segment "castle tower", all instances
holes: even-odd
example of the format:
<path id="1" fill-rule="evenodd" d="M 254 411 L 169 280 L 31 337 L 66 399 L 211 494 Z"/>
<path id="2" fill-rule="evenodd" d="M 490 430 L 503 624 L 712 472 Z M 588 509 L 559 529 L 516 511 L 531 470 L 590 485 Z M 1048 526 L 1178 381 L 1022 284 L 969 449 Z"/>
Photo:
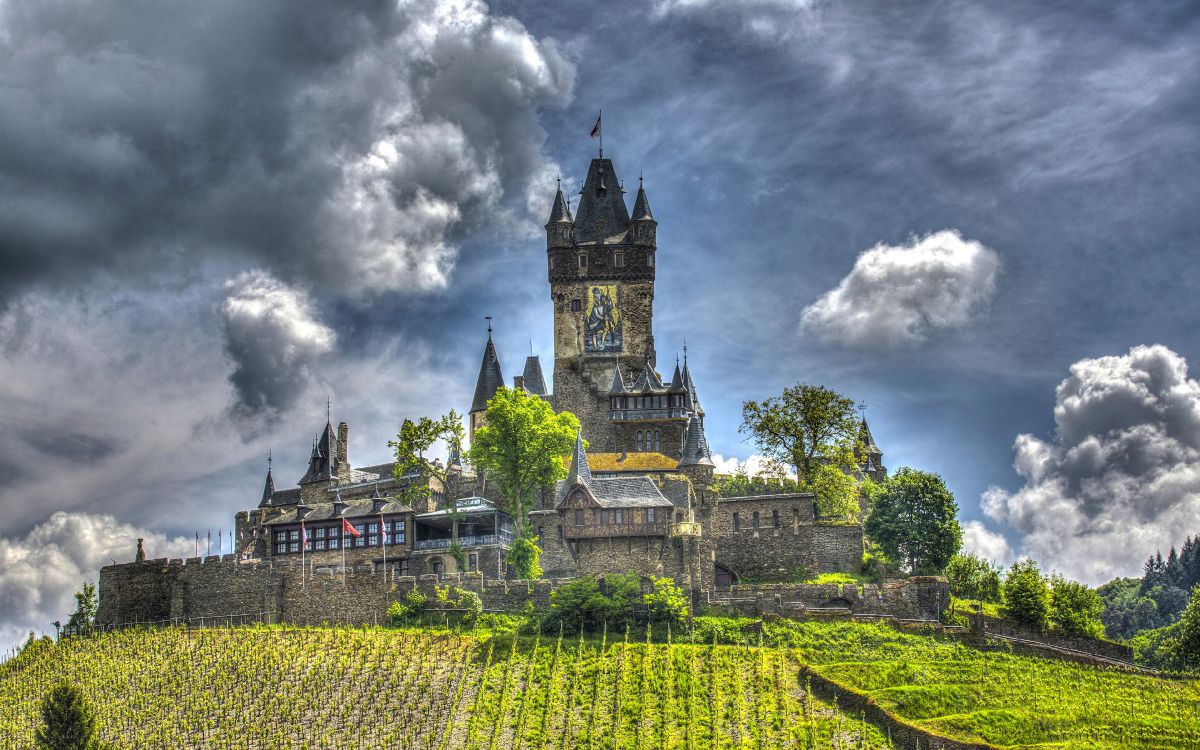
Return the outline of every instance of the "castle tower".
<path id="1" fill-rule="evenodd" d="M 876 444 L 864 416 L 861 421 L 858 437 L 859 446 L 856 452 L 861 471 L 868 477 L 874 481 L 881 482 L 887 478 L 887 468 L 882 464 L 883 452 Z"/>
<path id="2" fill-rule="evenodd" d="M 627 209 L 622 188 L 611 159 L 592 159 L 573 219 L 560 190 L 554 200 L 547 228 L 548 277 L 554 314 L 554 408 L 578 415 L 584 435 L 598 452 L 621 450 L 610 423 L 607 392 L 613 380 L 613 364 L 623 369 L 626 381 L 633 381 L 646 364 L 653 368 L 655 357 L 652 323 L 655 270 L 656 227 L 644 189 L 639 187 L 632 221 Z"/>
<path id="3" fill-rule="evenodd" d="M 485 414 L 488 402 L 504 383 L 499 361 L 492 339 L 492 330 L 489 319 L 488 336 L 483 355 L 472 402 L 469 412 L 469 439 L 472 444 L 477 429 L 485 424 Z"/>

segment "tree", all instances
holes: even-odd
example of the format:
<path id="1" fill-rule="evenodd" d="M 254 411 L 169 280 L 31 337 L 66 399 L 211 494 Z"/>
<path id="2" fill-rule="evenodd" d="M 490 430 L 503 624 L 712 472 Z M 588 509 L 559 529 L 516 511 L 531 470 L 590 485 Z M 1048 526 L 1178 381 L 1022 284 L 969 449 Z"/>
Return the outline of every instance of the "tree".
<path id="1" fill-rule="evenodd" d="M 688 614 L 688 598 L 682 589 L 675 583 L 674 579 L 667 577 L 653 578 L 653 590 L 643 595 L 643 600 L 648 608 L 648 619 L 651 624 L 680 626 L 686 621 Z"/>
<path id="2" fill-rule="evenodd" d="M 1021 623 L 1040 630 L 1045 630 L 1048 620 L 1051 597 L 1050 590 L 1035 561 L 1028 559 L 1013 562 L 1006 576 L 1003 588 L 1005 608 L 1009 616 Z"/>
<path id="3" fill-rule="evenodd" d="M 569 632 L 589 631 L 596 632 L 606 626 L 612 631 L 621 629 L 632 622 L 633 606 L 639 601 L 640 587 L 640 577 L 635 573 L 607 574 L 596 578 L 588 577 L 575 579 L 561 586 L 551 593 L 550 611 L 543 624 L 552 628 L 557 625 Z"/>
<path id="4" fill-rule="evenodd" d="M 853 401 L 823 386 L 798 384 L 784 389 L 783 394 L 760 402 L 748 401 L 743 404 L 740 432 L 750 435 L 758 449 L 776 463 L 794 467 L 801 482 L 811 482 L 819 465 L 854 466 L 854 450 L 858 436 L 858 422 Z"/>
<path id="5" fill-rule="evenodd" d="M 514 517 L 517 528 L 517 539 L 508 554 L 509 563 L 518 567 L 517 576 L 526 578 L 538 571 L 536 542 L 529 544 L 535 537 L 526 520 L 538 491 L 566 477 L 567 472 L 562 460 L 573 448 L 579 429 L 579 420 L 569 412 L 555 414 L 546 401 L 519 388 L 500 387 L 489 402 L 485 415 L 485 425 L 476 431 L 470 454 L 472 463 L 498 485 L 503 493 L 505 510 Z"/>
<path id="6" fill-rule="evenodd" d="M 865 533 L 880 546 L 889 558 L 903 565 L 913 574 L 935 574 L 941 571 L 961 547 L 962 531 L 956 517 L 958 508 L 953 496 L 939 475 L 903 467 L 885 482 L 873 501 L 864 529 Z"/>
<path id="7" fill-rule="evenodd" d="M 1177 629 L 1174 639 L 1170 645 L 1170 651 L 1175 658 L 1189 668 L 1194 669 L 1200 668 L 1200 585 L 1192 589 L 1189 602 L 1177 625 Z"/>
<path id="8" fill-rule="evenodd" d="M 96 722 L 92 706 L 79 687 L 64 681 L 50 690 L 43 700 L 41 709 L 42 725 L 35 733 L 36 746 L 41 750 L 101 750 L 104 746 L 96 736 Z"/>
<path id="9" fill-rule="evenodd" d="M 408 486 L 408 497 L 415 499 L 427 498 L 431 492 L 428 480 L 433 478 L 439 484 L 449 501 L 449 516 L 451 520 L 451 544 L 448 552 L 456 561 L 461 569 L 464 559 L 464 552 L 459 542 L 459 526 L 460 516 L 455 495 L 449 488 L 450 465 L 430 458 L 427 454 L 435 443 L 442 441 L 447 445 L 452 454 L 461 452 L 465 436 L 462 419 L 455 410 L 437 419 L 422 417 L 416 422 L 405 419 L 395 441 L 388 441 L 395 453 L 394 477 L 399 480 L 415 471 L 427 481 Z"/>
<path id="10" fill-rule="evenodd" d="M 83 582 L 81 590 L 74 595 L 78 606 L 71 616 L 66 627 L 69 633 L 83 636 L 92 634 L 95 629 L 95 619 L 98 607 L 95 583 Z"/>
<path id="11" fill-rule="evenodd" d="M 1104 607 L 1103 601 L 1097 592 L 1084 584 L 1070 580 L 1056 574 L 1051 579 L 1051 596 L 1048 620 L 1053 627 L 1067 633 L 1099 638 L 1104 636 L 1104 627 L 1100 620 Z"/>
<path id="12" fill-rule="evenodd" d="M 990 562 L 972 554 L 955 554 L 943 570 L 949 582 L 951 593 L 960 598 L 999 603 L 1001 599 L 1001 569 Z"/>

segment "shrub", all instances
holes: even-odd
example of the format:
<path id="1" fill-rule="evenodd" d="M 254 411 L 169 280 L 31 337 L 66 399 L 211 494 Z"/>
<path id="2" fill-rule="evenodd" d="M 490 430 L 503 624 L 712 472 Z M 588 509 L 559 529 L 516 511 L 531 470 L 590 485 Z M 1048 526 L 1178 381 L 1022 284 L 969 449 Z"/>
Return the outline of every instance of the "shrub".
<path id="1" fill-rule="evenodd" d="M 401 626 L 413 623 L 420 615 L 424 609 L 428 598 L 419 592 L 415 587 L 405 595 L 404 599 L 395 601 L 388 608 L 388 623 L 393 626 Z"/>
<path id="2" fill-rule="evenodd" d="M 1175 659 L 1191 669 L 1200 669 L 1200 586 L 1196 586 L 1192 590 L 1189 602 L 1176 626 L 1177 631 L 1170 645 L 1170 650 Z"/>
<path id="3" fill-rule="evenodd" d="M 949 582 L 952 593 L 959 598 L 977 600 L 984 602 L 998 603 L 1001 599 L 1001 583 L 1000 568 L 985 560 L 972 554 L 955 554 L 945 567 L 944 574 Z"/>
<path id="4" fill-rule="evenodd" d="M 78 686 L 63 681 L 50 690 L 43 700 L 41 712 L 43 724 L 36 732 L 36 745 L 39 750 L 100 750 L 104 747 L 96 736 L 96 722 L 92 706 Z"/>
<path id="5" fill-rule="evenodd" d="M 1067 633 L 1089 636 L 1095 638 L 1104 637 L 1104 628 L 1099 619 L 1104 609 L 1103 601 L 1096 591 L 1081 583 L 1063 578 L 1061 575 L 1053 575 L 1051 582 L 1051 598 L 1048 619 L 1053 627 Z"/>
<path id="6" fill-rule="evenodd" d="M 1035 561 L 1027 559 L 1014 562 L 1007 573 L 1003 586 L 1004 602 L 1006 610 L 1009 616 L 1021 623 L 1043 631 L 1047 626 L 1051 595 L 1049 588 Z"/>
<path id="7" fill-rule="evenodd" d="M 537 544 L 538 537 L 527 523 L 518 532 L 506 556 L 506 560 L 513 569 L 516 578 L 526 580 L 541 578 L 543 570 L 540 566 L 540 549 Z"/>
<path id="8" fill-rule="evenodd" d="M 607 574 L 597 578 L 591 577 L 576 579 L 560 587 L 551 594 L 550 611 L 544 622 L 549 627 L 561 626 L 568 632 L 590 631 L 595 633 L 606 625 L 610 630 L 623 628 L 632 623 L 634 605 L 640 601 L 640 578 L 636 573 L 621 574 Z"/>
<path id="9" fill-rule="evenodd" d="M 643 595 L 643 601 L 648 607 L 648 617 L 650 622 L 657 625 L 665 625 L 678 626 L 686 622 L 688 614 L 688 597 L 671 577 L 653 578 L 653 591 Z"/>

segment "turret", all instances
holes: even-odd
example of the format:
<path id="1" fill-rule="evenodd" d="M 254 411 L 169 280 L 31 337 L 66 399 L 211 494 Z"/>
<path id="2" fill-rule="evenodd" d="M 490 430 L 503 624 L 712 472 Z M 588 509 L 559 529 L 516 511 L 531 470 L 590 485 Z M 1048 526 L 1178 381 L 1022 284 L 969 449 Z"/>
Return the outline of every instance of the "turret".
<path id="1" fill-rule="evenodd" d="M 473 399 L 469 413 L 469 437 L 472 443 L 477 429 L 485 425 L 485 414 L 488 402 L 504 383 L 499 361 L 492 339 L 492 329 L 489 318 L 488 337 L 485 347 Z"/>
<path id="2" fill-rule="evenodd" d="M 867 476 L 876 481 L 883 481 L 887 476 L 887 471 L 882 462 L 883 453 L 876 443 L 864 417 L 861 422 L 858 437 L 858 444 L 856 452 L 860 470 Z"/>
<path id="3" fill-rule="evenodd" d="M 550 217 L 545 227 L 547 234 L 547 248 L 570 247 L 574 244 L 573 233 L 574 224 L 570 209 L 563 194 L 560 182 L 553 203 Z"/>
<path id="4" fill-rule="evenodd" d="M 632 213 L 630 234 L 635 245 L 646 246 L 654 248 L 656 244 L 656 229 L 657 223 L 654 219 L 649 206 L 647 197 L 643 185 L 643 179 L 639 175 L 639 187 Z"/>
<path id="5" fill-rule="evenodd" d="M 268 470 L 266 476 L 264 487 L 260 503 L 258 507 L 263 508 L 271 505 L 273 496 L 275 492 L 275 485 L 273 477 L 272 464 L 272 458 L 269 451 L 268 464 Z"/>

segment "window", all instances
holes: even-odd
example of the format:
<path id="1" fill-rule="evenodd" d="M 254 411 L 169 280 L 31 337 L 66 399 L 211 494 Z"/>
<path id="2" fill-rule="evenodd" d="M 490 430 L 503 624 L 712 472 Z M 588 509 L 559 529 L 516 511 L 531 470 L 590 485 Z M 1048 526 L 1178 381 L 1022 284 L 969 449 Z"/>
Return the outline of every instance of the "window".
<path id="1" fill-rule="evenodd" d="M 772 513 L 773 527 L 777 529 L 780 528 L 780 516 L 778 510 L 773 510 Z"/>
<path id="2" fill-rule="evenodd" d="M 549 260 L 549 270 L 553 271 L 554 267 L 554 257 L 550 255 Z"/>
<path id="3" fill-rule="evenodd" d="M 623 523 L 623 512 L 621 509 L 617 509 L 614 514 L 615 518 L 614 523 L 619 524 Z"/>
<path id="4" fill-rule="evenodd" d="M 276 544 L 287 541 L 287 532 L 283 531 L 275 531 L 275 540 Z"/>
<path id="5" fill-rule="evenodd" d="M 405 576 L 409 575 L 409 560 L 406 558 L 400 560 L 397 566 L 397 574 L 401 576 Z"/>
<path id="6" fill-rule="evenodd" d="M 653 268 L 654 266 L 654 252 L 650 251 L 647 255 L 647 266 Z"/>
<path id="7" fill-rule="evenodd" d="M 603 525 L 609 525 L 609 515 L 610 515 L 608 510 L 601 510 L 600 513 L 601 519 L 600 523 Z"/>
<path id="8" fill-rule="evenodd" d="M 585 272 L 587 271 L 588 265 L 588 256 L 585 254 L 580 254 L 578 257 L 579 270 Z"/>
<path id="9" fill-rule="evenodd" d="M 326 550 L 326 540 L 322 539 L 318 539 L 314 542 L 316 550 Z"/>
<path id="10" fill-rule="evenodd" d="M 648 508 L 646 511 L 646 523 L 651 524 L 655 523 L 655 508 Z"/>
<path id="11" fill-rule="evenodd" d="M 656 430 L 654 432 L 654 451 L 661 451 L 661 446 L 660 431 Z"/>
<path id="12" fill-rule="evenodd" d="M 575 521 L 575 525 L 579 526 L 584 524 L 584 511 L 581 509 L 576 509 L 574 515 Z"/>
<path id="13" fill-rule="evenodd" d="M 277 543 L 275 549 L 275 554 L 287 554 L 287 543 Z"/>
<path id="14" fill-rule="evenodd" d="M 758 529 L 760 526 L 760 515 L 759 511 L 753 511 L 752 516 L 753 528 Z"/>
<path id="15" fill-rule="evenodd" d="M 637 452 L 643 452 L 643 435 L 642 431 L 637 431 L 636 436 L 636 441 L 637 449 L 636 447 Z"/>
<path id="16" fill-rule="evenodd" d="M 289 542 L 289 552 L 294 553 L 299 552 L 299 542 Z"/>
<path id="17" fill-rule="evenodd" d="M 362 547 L 366 545 L 366 537 L 364 536 L 359 536 L 354 538 L 353 547 Z M 364 534 L 364 524 L 354 524 L 354 528 L 358 531 L 360 535 Z"/>
<path id="18" fill-rule="evenodd" d="M 289 537 L 290 540 L 295 541 L 299 540 L 300 536 L 299 530 L 291 530 Z"/>
<path id="19" fill-rule="evenodd" d="M 582 309 L 582 303 L 580 299 L 571 299 L 571 312 L 580 312 Z"/>
<path id="20" fill-rule="evenodd" d="M 437 557 L 433 557 L 430 562 L 430 567 L 432 572 L 439 575 L 443 573 L 444 567 L 443 561 Z"/>
<path id="21" fill-rule="evenodd" d="M 564 541 L 564 532 L 563 528 L 561 524 L 556 526 L 558 539 L 560 543 Z"/>
<path id="22" fill-rule="evenodd" d="M 478 553 L 470 553 L 468 556 L 468 571 L 478 571 Z"/>
<path id="23" fill-rule="evenodd" d="M 614 255 L 614 268 L 623 268 L 625 264 L 624 261 L 624 255 L 622 251 L 616 251 Z"/>
<path id="24" fill-rule="evenodd" d="M 337 538 L 332 538 L 328 540 L 328 549 L 333 550 L 339 549 L 340 545 L 340 540 Z"/>
<path id="25" fill-rule="evenodd" d="M 740 531 L 740 521 L 739 514 L 735 511 L 732 515 L 733 529 L 735 531 Z"/>
<path id="26" fill-rule="evenodd" d="M 327 530 L 325 527 L 315 529 L 315 537 L 318 539 L 325 539 Z"/>

